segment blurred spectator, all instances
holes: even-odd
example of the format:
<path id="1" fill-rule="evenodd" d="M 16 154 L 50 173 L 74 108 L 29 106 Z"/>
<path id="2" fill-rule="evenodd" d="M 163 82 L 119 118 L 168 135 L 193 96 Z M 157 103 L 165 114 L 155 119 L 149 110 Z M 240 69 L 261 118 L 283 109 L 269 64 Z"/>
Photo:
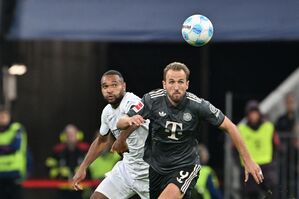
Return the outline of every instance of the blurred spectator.
<path id="1" fill-rule="evenodd" d="M 110 152 L 110 148 L 109 148 L 101 154 L 95 161 L 93 161 L 89 167 L 90 171 L 91 178 L 94 179 L 100 179 L 100 180 L 104 179 L 106 174 L 110 171 L 111 171 L 113 167 L 121 158 L 121 156 L 116 152 Z M 98 130 L 96 133 L 96 137 L 98 134 Z M 109 139 L 113 139 L 111 138 L 109 137 Z"/>
<path id="2" fill-rule="evenodd" d="M 282 115 L 279 118 L 276 123 L 276 128 L 279 132 L 284 133 L 289 132 L 289 133 L 294 131 L 296 122 L 296 101 L 294 96 L 292 93 L 288 93 L 285 98 L 285 102 L 286 112 Z"/>
<path id="3" fill-rule="evenodd" d="M 22 198 L 22 188 L 20 183 L 26 178 L 27 172 L 27 136 L 24 127 L 19 123 L 11 121 L 11 116 L 9 111 L 0 107 L 0 198 L 7 199 L 18 199 Z"/>
<path id="4" fill-rule="evenodd" d="M 60 138 L 61 143 L 56 144 L 53 149 L 53 154 L 46 159 L 46 165 L 49 170 L 49 177 L 52 179 L 71 180 L 77 168 L 83 160 L 88 150 L 89 146 L 87 143 L 83 142 L 83 132 L 79 131 L 75 125 L 70 124 L 65 127 L 64 132 L 61 133 Z M 63 187 L 58 191 L 59 198 L 64 199 L 82 199 L 82 191 L 73 191 L 71 187 Z"/>
<path id="5" fill-rule="evenodd" d="M 211 167 L 207 165 L 209 160 L 209 154 L 208 150 L 205 145 L 201 144 L 200 143 L 198 147 L 200 156 L 201 168 L 199 178 L 193 191 L 192 196 L 193 199 L 223 199 L 222 194 L 219 188 L 219 182 L 215 172 Z"/>
<path id="6" fill-rule="evenodd" d="M 275 146 L 279 146 L 279 138 L 276 132 L 273 124 L 265 119 L 260 111 L 257 101 L 249 101 L 247 104 L 245 109 L 247 121 L 238 125 L 239 130 L 250 153 L 255 162 L 261 166 L 265 180 L 262 186 L 257 185 L 252 178 L 249 178 L 248 182 L 245 184 L 243 192 L 243 197 L 247 199 L 255 199 L 263 197 L 268 194 L 271 194 L 271 198 L 275 199 L 279 197 L 277 197 L 278 174 L 278 170 L 275 161 Z"/>
<path id="7" fill-rule="evenodd" d="M 296 100 L 293 93 L 288 93 L 285 98 L 285 109 L 286 109 L 285 113 L 280 116 L 276 122 L 276 128 L 280 136 L 281 140 L 281 145 L 282 145 L 279 158 L 280 158 L 280 180 L 282 185 L 285 189 L 290 190 L 288 193 L 288 197 L 292 198 L 296 195 L 294 190 L 297 190 L 297 186 L 296 181 L 298 174 L 297 168 L 298 162 L 298 148 L 299 144 L 297 135 L 296 126 L 298 124 L 296 114 Z"/>

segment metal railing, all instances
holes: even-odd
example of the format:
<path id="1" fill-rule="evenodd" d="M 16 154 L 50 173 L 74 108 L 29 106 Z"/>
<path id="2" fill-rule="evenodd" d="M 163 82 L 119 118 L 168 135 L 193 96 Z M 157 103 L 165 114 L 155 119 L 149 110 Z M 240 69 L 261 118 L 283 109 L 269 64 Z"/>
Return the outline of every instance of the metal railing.
<path id="1" fill-rule="evenodd" d="M 279 192 L 280 198 L 285 199 L 289 199 L 298 198 L 299 196 L 299 191 L 298 187 L 299 183 L 299 147 L 299 138 L 296 134 L 288 132 L 279 132 L 280 142 L 281 142 L 280 146 L 278 150 L 278 157 L 277 159 L 279 167 Z"/>

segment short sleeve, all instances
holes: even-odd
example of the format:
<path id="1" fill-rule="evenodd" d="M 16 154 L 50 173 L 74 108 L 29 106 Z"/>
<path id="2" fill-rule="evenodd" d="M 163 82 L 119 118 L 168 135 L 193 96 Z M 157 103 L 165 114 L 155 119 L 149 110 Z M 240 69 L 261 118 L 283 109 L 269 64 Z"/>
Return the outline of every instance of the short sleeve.
<path id="1" fill-rule="evenodd" d="M 200 113 L 199 113 L 201 118 L 206 121 L 210 123 L 211 125 L 219 127 L 222 123 L 225 117 L 225 116 L 219 109 L 212 105 L 209 101 L 203 100 L 201 104 Z"/>
<path id="2" fill-rule="evenodd" d="M 139 97 L 133 94 L 129 95 L 129 96 L 124 105 L 122 105 L 121 112 L 126 114 L 127 113 L 131 110 L 130 109 L 137 105 L 141 100 Z"/>
<path id="3" fill-rule="evenodd" d="M 106 118 L 107 120 L 107 114 L 108 116 L 107 111 L 107 110 L 105 107 L 104 109 L 101 116 L 101 124 L 100 129 L 99 131 L 100 135 L 104 136 L 108 134 L 109 132 L 109 128 Z"/>
<path id="4" fill-rule="evenodd" d="M 148 116 L 150 112 L 152 106 L 152 102 L 151 98 L 149 94 L 145 94 L 141 100 L 134 106 L 131 108 L 127 114 L 130 117 L 138 114 L 142 116 L 143 118 L 148 119 Z"/>

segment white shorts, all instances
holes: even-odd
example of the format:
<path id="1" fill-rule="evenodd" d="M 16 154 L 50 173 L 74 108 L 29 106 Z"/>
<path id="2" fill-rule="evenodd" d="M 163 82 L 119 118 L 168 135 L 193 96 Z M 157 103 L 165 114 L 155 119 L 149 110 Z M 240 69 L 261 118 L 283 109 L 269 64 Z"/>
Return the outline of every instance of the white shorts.
<path id="1" fill-rule="evenodd" d="M 119 161 L 113 168 L 112 170 L 107 176 L 99 185 L 96 189 L 95 192 L 99 192 L 103 194 L 110 199 L 126 199 L 131 197 L 136 194 L 138 194 L 141 198 L 142 199 L 148 199 L 149 197 L 149 180 L 147 176 L 147 178 L 137 179 L 133 179 L 127 172 L 124 165 L 123 161 Z"/>

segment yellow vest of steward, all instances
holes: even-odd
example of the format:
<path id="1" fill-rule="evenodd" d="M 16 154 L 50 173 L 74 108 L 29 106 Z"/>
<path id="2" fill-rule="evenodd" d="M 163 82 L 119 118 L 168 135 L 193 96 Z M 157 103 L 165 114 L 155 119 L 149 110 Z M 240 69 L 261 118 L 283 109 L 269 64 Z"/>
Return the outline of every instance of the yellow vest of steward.
<path id="1" fill-rule="evenodd" d="M 270 122 L 265 122 L 256 130 L 255 130 L 251 128 L 246 124 L 242 124 L 238 125 L 239 130 L 244 141 L 248 149 L 250 154 L 255 162 L 260 165 L 267 164 L 272 162 L 273 154 L 273 139 L 274 127 L 272 123 Z"/>
<path id="2" fill-rule="evenodd" d="M 217 178 L 213 169 L 209 166 L 205 166 L 207 165 L 203 166 L 202 167 L 200 170 L 200 174 L 198 180 L 196 184 L 196 189 L 203 197 L 203 199 L 210 199 L 212 198 L 207 186 L 207 181 L 209 176 L 212 175 L 212 180 L 215 187 L 216 188 L 220 187 L 219 186 L 218 178 Z"/>
<path id="3" fill-rule="evenodd" d="M 19 149 L 12 153 L 0 155 L 0 173 L 19 172 L 21 179 L 25 178 L 26 172 L 26 161 L 27 137 L 25 132 L 23 131 L 21 134 L 21 144 Z M 0 132 L 0 145 L 10 145 L 13 141 L 14 140 L 16 135 L 17 135 L 18 130 L 22 128 L 21 124 L 17 123 L 12 123 L 8 129 L 4 132 Z"/>

